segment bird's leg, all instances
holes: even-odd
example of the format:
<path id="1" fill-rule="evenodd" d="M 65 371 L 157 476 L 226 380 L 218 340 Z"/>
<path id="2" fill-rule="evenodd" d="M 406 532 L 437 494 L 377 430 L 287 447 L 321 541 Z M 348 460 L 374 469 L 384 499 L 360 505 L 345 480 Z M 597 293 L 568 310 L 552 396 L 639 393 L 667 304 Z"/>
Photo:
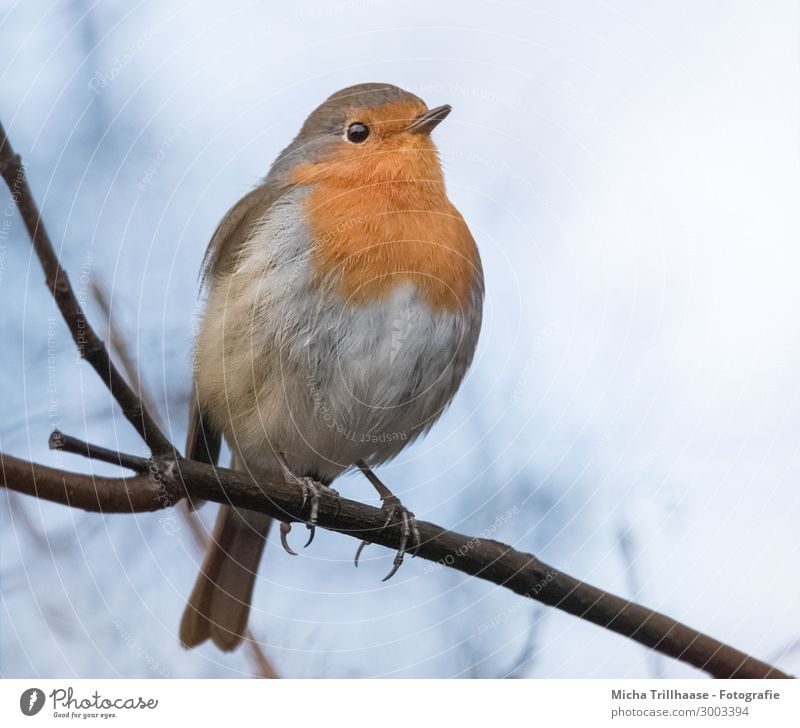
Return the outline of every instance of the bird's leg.
<path id="1" fill-rule="evenodd" d="M 399 523 L 401 531 L 401 539 L 399 548 L 393 562 L 393 567 L 383 581 L 390 579 L 402 565 L 404 556 L 407 551 L 409 538 L 412 542 L 411 550 L 415 556 L 421 542 L 421 537 L 415 521 L 414 514 L 404 507 L 399 499 L 391 491 L 375 474 L 363 460 L 358 460 L 356 465 L 370 482 L 377 491 L 382 502 L 381 510 L 387 514 L 381 531 L 387 528 L 392 522 Z M 364 548 L 370 541 L 364 540 L 359 546 L 355 556 L 355 566 L 358 567 L 358 560 Z"/>
<path id="2" fill-rule="evenodd" d="M 289 467 L 282 453 L 275 452 L 275 456 L 282 470 L 285 480 L 300 487 L 302 494 L 301 510 L 305 508 L 307 502 L 311 503 L 310 513 L 306 525 L 310 532 L 309 537 L 304 547 L 308 547 L 314 539 L 318 517 L 320 496 L 324 493 L 338 498 L 338 492 L 327 486 L 316 482 L 313 478 L 306 476 L 297 476 Z M 291 529 L 291 523 L 284 521 L 281 525 L 281 543 L 285 550 L 292 555 L 297 555 L 288 545 L 287 536 Z M 339 507 L 337 502 L 337 512 Z"/>

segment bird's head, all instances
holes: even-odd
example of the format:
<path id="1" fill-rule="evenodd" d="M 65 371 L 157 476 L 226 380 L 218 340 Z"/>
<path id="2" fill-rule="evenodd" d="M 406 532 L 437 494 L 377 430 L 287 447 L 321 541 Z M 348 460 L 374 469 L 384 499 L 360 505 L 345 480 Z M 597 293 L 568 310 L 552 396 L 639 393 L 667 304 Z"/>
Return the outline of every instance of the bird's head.
<path id="1" fill-rule="evenodd" d="M 333 182 L 346 187 L 378 185 L 394 182 L 413 182 L 421 184 L 444 184 L 437 152 L 429 134 L 452 111 L 448 104 L 431 109 L 415 95 L 389 84 L 368 83 L 345 88 L 332 95 L 309 115 L 298 135 L 277 161 L 276 168 L 294 183 Z"/>

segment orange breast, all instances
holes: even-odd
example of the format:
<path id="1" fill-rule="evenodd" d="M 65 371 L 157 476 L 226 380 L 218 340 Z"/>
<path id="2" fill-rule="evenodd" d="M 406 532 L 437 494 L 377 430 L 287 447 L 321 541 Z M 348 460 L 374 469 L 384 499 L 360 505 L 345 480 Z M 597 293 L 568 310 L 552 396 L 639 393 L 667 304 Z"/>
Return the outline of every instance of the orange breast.
<path id="1" fill-rule="evenodd" d="M 479 266 L 477 249 L 465 221 L 447 198 L 435 150 L 431 146 L 419 149 L 382 149 L 377 160 L 375 154 L 327 160 L 325 164 L 309 164 L 298 167 L 293 176 L 294 182 L 313 186 L 305 202 L 307 218 L 314 240 L 313 265 L 319 279 L 333 279 L 347 299 L 363 301 L 388 296 L 395 287 L 410 282 L 414 283 L 434 308 L 441 310 L 463 310 L 467 305 Z"/>

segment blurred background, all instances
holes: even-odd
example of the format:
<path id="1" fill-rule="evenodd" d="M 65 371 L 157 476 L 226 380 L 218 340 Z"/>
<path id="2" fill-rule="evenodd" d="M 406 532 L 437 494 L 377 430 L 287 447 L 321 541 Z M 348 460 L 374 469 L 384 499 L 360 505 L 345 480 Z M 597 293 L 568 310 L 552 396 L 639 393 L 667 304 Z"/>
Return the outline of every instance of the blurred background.
<path id="1" fill-rule="evenodd" d="M 418 517 L 467 533 L 487 533 L 603 588 L 634 598 L 789 671 L 800 672 L 800 456 L 800 294 L 798 12 L 796 3 L 658 1 L 502 2 L 339 0 L 324 2 L 1 1 L 0 118 L 24 161 L 55 245 L 92 322 L 145 391 L 174 442 L 184 442 L 200 259 L 219 217 L 260 178 L 312 108 L 340 87 L 366 81 L 392 82 L 455 110 L 436 133 L 451 197 L 469 223 L 483 255 L 488 290 L 484 329 L 475 363 L 453 406 L 428 436 L 379 472 Z M 261 651 L 181 650 L 176 636 L 179 619 L 202 556 L 191 523 L 180 510 L 137 516 L 89 514 L 4 491 L 0 493 L 0 672 L 7 677 L 237 677 L 264 674 L 264 659 L 286 677 L 631 677 L 700 675 L 632 642 L 478 580 L 413 559 L 384 585 L 392 553 L 368 548 L 357 571 L 351 566 L 356 541 L 323 532 L 298 559 L 282 552 L 273 533 L 260 574 L 250 626 Z M 0 197 L 0 298 L 2 313 L 0 446 L 4 452 L 83 472 L 112 473 L 115 468 L 46 450 L 52 428 L 114 448 L 142 454 L 142 445 L 74 346 L 49 296 L 21 224 L 4 188 Z M 351 475 L 336 485 L 348 497 L 377 503 L 369 483 Z M 199 510 L 204 531 L 213 520 L 215 505 Z"/>

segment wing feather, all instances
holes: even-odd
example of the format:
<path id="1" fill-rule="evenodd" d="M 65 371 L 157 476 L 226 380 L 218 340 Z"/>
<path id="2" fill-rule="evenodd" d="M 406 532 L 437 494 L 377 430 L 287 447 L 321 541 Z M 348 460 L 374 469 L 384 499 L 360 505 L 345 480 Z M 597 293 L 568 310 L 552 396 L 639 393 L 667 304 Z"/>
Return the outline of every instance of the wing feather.
<path id="1" fill-rule="evenodd" d="M 248 238 L 254 226 L 264 217 L 283 191 L 284 186 L 272 181 L 266 181 L 248 193 L 229 209 L 216 228 L 205 253 L 201 269 L 201 280 L 202 286 L 210 285 L 214 277 L 228 271 L 235 264 L 237 255 Z"/>
<path id="2" fill-rule="evenodd" d="M 218 225 L 206 250 L 201 269 L 201 289 L 214 284 L 214 279 L 228 271 L 235 265 L 236 258 L 257 223 L 261 221 L 282 192 L 284 186 L 268 179 L 249 192 L 230 208 Z M 185 457 L 211 464 L 217 464 L 221 447 L 221 434 L 214 429 L 203 414 L 203 408 L 193 383 L 190 407 Z"/>

